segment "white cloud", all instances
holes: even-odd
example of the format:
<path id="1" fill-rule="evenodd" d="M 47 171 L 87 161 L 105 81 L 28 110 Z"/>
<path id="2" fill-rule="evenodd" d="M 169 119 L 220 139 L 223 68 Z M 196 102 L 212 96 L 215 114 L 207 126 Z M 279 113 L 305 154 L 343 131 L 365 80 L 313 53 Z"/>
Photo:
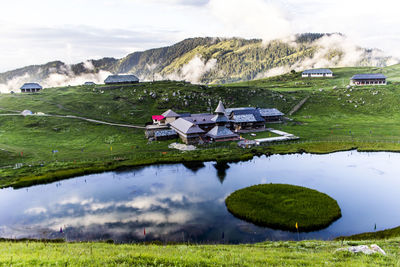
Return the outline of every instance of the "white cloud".
<path id="1" fill-rule="evenodd" d="M 155 75 L 158 77 L 154 77 L 158 80 L 170 79 L 171 80 L 184 80 L 196 84 L 200 83 L 201 78 L 207 73 L 214 69 L 217 65 L 217 59 L 212 58 L 206 61 L 196 54 L 187 64 L 183 65 L 180 69 L 173 73 L 164 76 L 160 75 Z"/>
<path id="2" fill-rule="evenodd" d="M 46 213 L 47 211 L 47 209 L 43 207 L 34 207 L 29 209 L 24 212 L 25 214 L 34 215 L 38 215 L 42 213 Z"/>
<path id="3" fill-rule="evenodd" d="M 234 0 L 153 0 L 146 1 L 134 0 L 73 0 L 65 1 L 39 0 L 35 1 L 22 0 L 3 2 L 0 24 L 0 52 L 0 72 L 31 64 L 39 64 L 58 59 L 70 63 L 80 62 L 93 58 L 98 58 L 106 56 L 121 57 L 131 52 L 172 44 L 184 38 L 199 36 L 216 36 L 272 39 L 284 37 L 294 33 L 305 32 L 341 32 L 347 35 L 352 42 L 365 47 L 380 48 L 396 56 L 400 56 L 400 52 L 397 48 L 400 40 L 400 16 L 398 16 L 399 2 L 392 0 L 384 0 L 378 4 L 373 0 L 359 1 L 331 0 L 322 1 L 312 0 L 250 0 L 246 1 Z"/>
<path id="4" fill-rule="evenodd" d="M 218 34 L 229 37 L 236 36 L 251 38 L 261 38 L 265 40 L 269 40 L 286 37 L 292 33 L 291 24 L 284 11 L 277 1 L 251 0 L 244 1 L 238 0 L 231 0 L 227 1 L 223 0 L 210 0 L 208 7 L 210 11 L 217 19 L 223 23 L 224 27 L 223 31 Z"/>

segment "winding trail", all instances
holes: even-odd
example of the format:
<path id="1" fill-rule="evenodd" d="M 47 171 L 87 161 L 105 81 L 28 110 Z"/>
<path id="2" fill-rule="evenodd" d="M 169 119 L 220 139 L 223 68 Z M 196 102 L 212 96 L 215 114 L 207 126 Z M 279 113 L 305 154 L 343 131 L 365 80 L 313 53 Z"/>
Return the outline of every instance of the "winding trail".
<path id="1" fill-rule="evenodd" d="M 61 115 L 43 114 L 34 114 L 30 115 L 26 115 L 25 116 L 29 116 L 48 117 L 53 117 L 62 118 L 75 119 L 82 120 L 94 123 L 107 125 L 121 127 L 132 128 L 141 129 L 145 129 L 145 127 L 141 126 L 132 125 L 128 124 L 123 124 L 108 122 L 98 120 L 82 117 L 71 115 Z M 23 116 L 25 115 L 19 114 L 12 113 L 10 114 L 0 114 L 0 116 Z"/>

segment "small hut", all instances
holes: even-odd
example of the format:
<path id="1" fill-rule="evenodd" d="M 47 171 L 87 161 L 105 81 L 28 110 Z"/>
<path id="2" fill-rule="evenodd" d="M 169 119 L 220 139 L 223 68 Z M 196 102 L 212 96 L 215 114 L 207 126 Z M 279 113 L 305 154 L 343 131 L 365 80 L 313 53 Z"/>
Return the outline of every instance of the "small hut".
<path id="1" fill-rule="evenodd" d="M 43 89 L 42 86 L 37 83 L 25 83 L 20 89 L 22 94 L 23 93 L 35 93 L 41 91 Z"/>
<path id="2" fill-rule="evenodd" d="M 84 85 L 87 86 L 91 86 L 95 85 L 95 83 L 93 82 L 88 81 L 90 82 L 85 82 Z"/>
<path id="3" fill-rule="evenodd" d="M 128 84 L 139 83 L 139 79 L 134 75 L 109 75 L 104 82 L 106 84 Z"/>

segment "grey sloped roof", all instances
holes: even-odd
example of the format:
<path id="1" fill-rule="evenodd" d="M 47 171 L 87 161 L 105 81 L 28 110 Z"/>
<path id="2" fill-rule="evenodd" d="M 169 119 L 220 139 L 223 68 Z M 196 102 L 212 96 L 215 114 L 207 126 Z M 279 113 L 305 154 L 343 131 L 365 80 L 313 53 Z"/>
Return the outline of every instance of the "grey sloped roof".
<path id="1" fill-rule="evenodd" d="M 192 116 L 191 113 L 179 113 L 179 115 L 178 113 L 179 117 L 183 118 L 184 117 L 191 117 Z"/>
<path id="2" fill-rule="evenodd" d="M 180 115 L 170 109 L 161 114 L 163 116 L 166 118 L 173 117 L 180 117 Z"/>
<path id="3" fill-rule="evenodd" d="M 182 118 L 179 118 L 171 123 L 171 127 L 175 130 L 181 132 L 185 134 L 203 133 L 205 132 L 196 125 L 193 123 Z"/>
<path id="4" fill-rule="evenodd" d="M 281 112 L 275 108 L 268 109 L 262 108 L 260 108 L 259 111 L 262 117 L 277 116 L 282 116 L 285 114 Z"/>
<path id="5" fill-rule="evenodd" d="M 257 121 L 253 114 L 244 114 L 242 115 L 234 115 L 232 119 L 232 121 L 236 123 L 247 122 L 257 122 Z"/>
<path id="6" fill-rule="evenodd" d="M 238 137 L 238 135 L 234 133 L 229 129 L 224 126 L 216 126 L 210 130 L 206 135 L 207 136 L 214 138 L 221 138 L 234 137 Z"/>
<path id="7" fill-rule="evenodd" d="M 139 79 L 134 75 L 109 75 L 104 82 L 107 84 L 114 83 L 132 83 L 139 82 Z"/>
<path id="8" fill-rule="evenodd" d="M 84 85 L 95 85 L 95 83 L 93 82 L 85 82 Z"/>
<path id="9" fill-rule="evenodd" d="M 333 73 L 330 69 L 322 68 L 320 69 L 311 69 L 303 71 L 303 74 L 333 74 Z"/>
<path id="10" fill-rule="evenodd" d="M 219 103 L 215 111 L 215 113 L 225 113 L 225 109 L 223 104 L 222 101 L 219 101 Z"/>
<path id="11" fill-rule="evenodd" d="M 211 119 L 216 115 L 210 114 L 192 114 L 192 115 L 188 117 L 184 117 L 182 118 L 194 124 L 198 125 L 207 124 L 211 124 L 216 123 Z"/>
<path id="12" fill-rule="evenodd" d="M 42 86 L 37 83 L 26 83 L 19 89 L 42 89 Z"/>
<path id="13" fill-rule="evenodd" d="M 224 115 L 220 114 L 215 115 L 214 118 L 213 116 L 211 120 L 216 123 L 225 122 L 225 123 L 229 122 L 228 118 Z"/>
<path id="14" fill-rule="evenodd" d="M 248 109 L 244 109 L 236 110 L 232 111 L 231 116 L 231 120 L 234 122 L 263 122 L 265 121 L 262 117 L 259 111 L 259 110 L 252 108 Z"/>
<path id="15" fill-rule="evenodd" d="M 387 77 L 385 75 L 378 73 L 374 74 L 357 74 L 352 77 L 351 80 L 356 80 L 373 79 L 386 79 Z"/>
<path id="16" fill-rule="evenodd" d="M 163 130 L 155 131 L 155 133 L 154 133 L 156 137 L 170 136 L 177 135 L 176 131 L 171 129 L 169 130 Z"/>
<path id="17" fill-rule="evenodd" d="M 229 108 L 225 109 L 225 113 L 228 117 L 233 111 L 246 110 L 254 110 L 257 108 L 251 107 L 241 107 L 237 108 Z"/>

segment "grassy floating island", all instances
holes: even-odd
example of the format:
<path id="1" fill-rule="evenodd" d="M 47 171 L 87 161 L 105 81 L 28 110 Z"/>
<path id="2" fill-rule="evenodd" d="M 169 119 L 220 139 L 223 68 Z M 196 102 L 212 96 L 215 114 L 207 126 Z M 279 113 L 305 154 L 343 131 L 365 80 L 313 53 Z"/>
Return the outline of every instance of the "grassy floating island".
<path id="1" fill-rule="evenodd" d="M 341 217 L 341 211 L 337 201 L 325 194 L 312 189 L 298 186 L 283 184 L 261 184 L 238 190 L 234 192 L 226 198 L 225 202 L 228 209 L 234 216 L 257 225 L 283 230 L 296 231 L 296 221 L 298 224 L 298 230 L 302 232 L 306 232 L 318 230 L 325 228 L 337 219 Z"/>

